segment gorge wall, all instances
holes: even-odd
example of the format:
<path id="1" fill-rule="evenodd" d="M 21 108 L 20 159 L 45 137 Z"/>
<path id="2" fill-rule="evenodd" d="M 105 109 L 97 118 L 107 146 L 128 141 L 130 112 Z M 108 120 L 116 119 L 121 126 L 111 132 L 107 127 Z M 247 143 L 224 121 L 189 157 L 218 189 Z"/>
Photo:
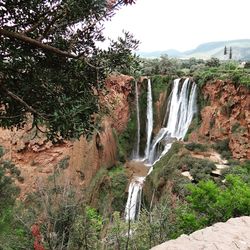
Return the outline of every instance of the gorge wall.
<path id="1" fill-rule="evenodd" d="M 245 159 L 250 159 L 250 146 L 249 142 L 250 134 L 250 92 L 248 88 L 243 86 L 238 86 L 230 81 L 217 80 L 206 84 L 204 86 L 201 93 L 204 97 L 205 103 L 201 111 L 201 123 L 197 130 L 196 130 L 189 136 L 189 140 L 193 141 L 197 140 L 204 143 L 209 142 L 214 142 L 227 139 L 229 140 L 229 147 L 232 153 L 233 158 L 240 160 Z"/>
<path id="2" fill-rule="evenodd" d="M 100 121 L 101 126 L 99 130 L 95 132 L 91 140 L 82 137 L 78 140 L 74 142 L 67 141 L 57 145 L 54 145 L 46 139 L 40 131 L 36 137 L 36 131 L 32 130 L 29 125 L 26 125 L 23 130 L 0 130 L 0 143 L 5 149 L 5 159 L 11 160 L 20 168 L 23 181 L 17 183 L 21 188 L 21 198 L 27 193 L 35 190 L 39 180 L 44 180 L 56 170 L 61 168 L 63 173 L 71 183 L 77 186 L 82 187 L 88 186 L 94 176 L 101 167 L 110 168 L 116 165 L 117 159 L 117 139 L 115 134 L 122 133 L 126 128 L 131 115 L 131 102 L 134 102 L 134 96 L 132 84 L 133 78 L 128 76 L 120 75 L 112 75 L 106 81 L 106 89 L 99 93 L 101 113 L 97 117 Z M 189 141 L 200 142 L 206 144 L 220 140 L 228 139 L 230 149 L 234 158 L 239 160 L 246 159 L 250 159 L 249 130 L 250 132 L 250 94 L 248 88 L 241 86 L 237 86 L 231 82 L 227 81 L 217 80 L 204 85 L 201 92 L 203 103 L 201 106 L 201 117 L 200 124 L 196 126 L 189 136 Z M 169 94 L 164 81 L 163 87 L 157 89 L 153 82 L 153 91 L 155 115 L 154 134 L 156 134 L 161 126 L 162 117 L 166 108 L 166 97 Z M 139 87 L 141 92 L 143 84 Z"/>
<path id="3" fill-rule="evenodd" d="M 60 144 L 54 145 L 46 139 L 43 133 L 33 130 L 30 125 L 26 125 L 23 130 L 8 130 L 0 129 L 0 145 L 4 147 L 5 154 L 4 157 L 5 160 L 10 160 L 21 170 L 22 182 L 16 182 L 21 189 L 21 199 L 29 192 L 35 191 L 40 181 L 44 182 L 48 176 L 53 174 L 55 170 L 60 169 L 66 179 L 80 188 L 88 185 L 92 178 L 101 167 L 109 168 L 115 165 L 117 158 L 117 149 L 115 133 L 121 133 L 126 127 L 130 115 L 129 104 L 129 97 L 132 91 L 132 77 L 123 75 L 111 75 L 106 81 L 106 89 L 99 93 L 100 99 L 100 112 L 97 119 L 101 120 L 100 130 L 95 132 L 90 140 L 83 137 L 73 142 L 67 141 Z"/>

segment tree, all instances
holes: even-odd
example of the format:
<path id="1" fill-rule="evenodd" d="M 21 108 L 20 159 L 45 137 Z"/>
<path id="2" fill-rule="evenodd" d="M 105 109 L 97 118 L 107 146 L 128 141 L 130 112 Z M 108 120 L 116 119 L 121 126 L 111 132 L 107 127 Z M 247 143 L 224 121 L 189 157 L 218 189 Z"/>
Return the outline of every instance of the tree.
<path id="1" fill-rule="evenodd" d="M 228 54 L 227 53 L 227 47 L 225 45 L 224 50 L 224 55 Z"/>
<path id="2" fill-rule="evenodd" d="M 188 187 L 190 194 L 185 198 L 188 202 L 187 206 L 181 208 L 177 224 L 179 225 L 179 234 L 186 233 L 190 233 L 194 231 L 213 224 L 217 222 L 223 222 L 231 218 L 241 216 L 250 216 L 250 190 L 249 183 L 245 182 L 240 176 L 230 174 L 226 176 L 224 185 L 220 186 L 211 180 L 207 181 L 202 181 L 195 185 L 190 184 Z"/>
<path id="3" fill-rule="evenodd" d="M 120 38 L 117 42 L 112 41 L 109 50 L 103 50 L 97 47 L 96 42 L 102 42 L 106 39 L 102 34 L 103 22 L 110 19 L 122 5 L 131 4 L 135 1 L 122 0 L 116 1 L 90 0 L 55 0 L 51 1 L 45 0 L 40 1 L 30 0 L 25 1 L 3 0 L 0 4 L 1 17 L 0 22 L 0 52 L 1 56 L 0 65 L 0 126 L 7 128 L 17 127 L 21 128 L 27 120 L 27 113 L 31 113 L 33 118 L 33 127 L 46 132 L 49 138 L 73 138 L 78 137 L 83 133 L 88 134 L 92 132 L 94 128 L 93 114 L 99 111 L 97 91 L 103 87 L 102 83 L 107 74 L 117 69 L 121 72 L 129 73 L 137 64 L 133 64 L 138 58 L 132 54 L 132 50 L 136 48 L 139 43 L 128 33 L 124 33 L 124 38 Z"/>
<path id="4" fill-rule="evenodd" d="M 232 59 L 232 47 L 230 47 L 229 54 L 229 59 Z"/>
<path id="5" fill-rule="evenodd" d="M 206 61 L 205 65 L 209 67 L 219 67 L 220 66 L 220 62 L 218 58 L 212 57 L 212 58 Z"/>

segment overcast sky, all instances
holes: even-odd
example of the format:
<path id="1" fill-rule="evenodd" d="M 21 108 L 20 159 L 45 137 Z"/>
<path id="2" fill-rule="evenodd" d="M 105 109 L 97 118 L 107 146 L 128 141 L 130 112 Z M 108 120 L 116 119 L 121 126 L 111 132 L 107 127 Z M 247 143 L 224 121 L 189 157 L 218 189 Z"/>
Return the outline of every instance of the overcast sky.
<path id="1" fill-rule="evenodd" d="M 135 35 L 141 42 L 139 49 L 141 51 L 149 51 L 175 49 L 182 51 L 195 48 L 198 45 L 205 42 L 226 40 L 239 39 L 250 39 L 250 0 L 137 0 L 135 5 L 122 8 L 113 18 L 111 22 L 107 23 L 105 34 L 109 37 L 114 39 L 121 33 L 122 29 L 129 31 Z"/>

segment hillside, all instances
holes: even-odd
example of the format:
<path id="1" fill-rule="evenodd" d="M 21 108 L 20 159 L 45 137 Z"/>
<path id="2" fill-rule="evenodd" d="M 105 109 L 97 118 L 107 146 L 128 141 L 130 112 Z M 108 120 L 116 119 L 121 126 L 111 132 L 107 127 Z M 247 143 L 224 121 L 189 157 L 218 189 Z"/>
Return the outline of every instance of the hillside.
<path id="1" fill-rule="evenodd" d="M 232 55 L 232 59 L 239 60 L 250 60 L 250 39 L 240 39 L 242 40 L 220 41 L 216 42 L 212 42 L 201 44 L 194 49 L 182 52 L 173 49 L 169 50 L 162 51 L 146 52 L 139 52 L 139 55 L 146 58 L 154 58 L 162 56 L 160 55 L 168 54 L 169 57 L 182 58 L 189 58 L 193 57 L 203 59 L 207 59 L 211 57 L 216 57 L 222 60 L 228 58 L 228 55 L 224 56 L 224 47 L 227 46 L 228 48 L 231 47 L 233 52 Z"/>

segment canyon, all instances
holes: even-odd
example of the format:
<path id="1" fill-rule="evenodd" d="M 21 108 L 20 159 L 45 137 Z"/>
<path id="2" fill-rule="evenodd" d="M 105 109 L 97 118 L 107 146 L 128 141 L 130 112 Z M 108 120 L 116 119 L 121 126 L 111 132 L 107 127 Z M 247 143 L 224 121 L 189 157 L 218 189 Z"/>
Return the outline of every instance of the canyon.
<path id="1" fill-rule="evenodd" d="M 101 167 L 109 168 L 116 165 L 117 161 L 117 140 L 115 133 L 120 134 L 125 130 L 131 115 L 131 108 L 134 104 L 135 94 L 133 93 L 132 84 L 133 78 L 125 75 L 114 75 L 106 80 L 106 93 L 100 93 L 100 102 L 102 113 L 98 119 L 101 119 L 101 129 L 97 132 L 95 132 L 90 140 L 83 137 L 73 142 L 69 141 L 54 145 L 40 132 L 36 135 L 34 130 L 27 125 L 21 130 L 0 130 L 0 143 L 5 149 L 5 159 L 13 161 L 21 170 L 21 174 L 24 178 L 22 183 L 17 183 L 21 189 L 21 197 L 24 197 L 28 192 L 35 191 L 38 179 L 45 179 L 54 172 L 59 165 L 64 163 L 68 166 L 62 171 L 71 181 L 71 182 L 80 187 L 88 185 L 93 177 Z M 248 88 L 241 86 L 235 86 L 232 82 L 228 81 L 218 80 L 206 83 L 199 94 L 204 96 L 206 103 L 201 110 L 201 124 L 190 133 L 189 137 L 189 141 L 193 142 L 212 143 L 218 140 L 229 139 L 229 146 L 234 158 L 239 160 L 250 159 L 249 130 L 250 132 L 250 94 Z M 158 119 L 154 125 L 154 133 L 158 132 L 160 127 L 159 122 L 160 111 L 164 105 L 164 96 L 166 99 L 166 92 L 163 91 L 159 96 L 159 100 L 154 100 L 154 108 Z M 128 165 L 128 175 L 131 177 L 136 169 Z M 144 77 L 138 84 L 139 92 L 145 82 Z"/>

